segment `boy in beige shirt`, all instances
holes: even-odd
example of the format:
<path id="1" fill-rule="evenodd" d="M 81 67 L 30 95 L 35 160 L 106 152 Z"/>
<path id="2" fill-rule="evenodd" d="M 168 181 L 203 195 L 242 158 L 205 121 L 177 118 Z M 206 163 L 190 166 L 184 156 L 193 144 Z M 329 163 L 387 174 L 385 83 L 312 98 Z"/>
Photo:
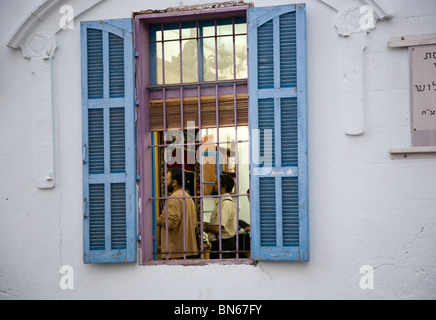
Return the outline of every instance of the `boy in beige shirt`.
<path id="1" fill-rule="evenodd" d="M 204 223 L 204 227 L 205 231 L 209 232 L 209 239 L 212 245 L 210 257 L 212 259 L 216 259 L 220 258 L 219 252 L 219 242 L 220 224 L 221 226 L 221 251 L 236 251 L 236 245 L 235 236 L 237 232 L 237 221 L 236 206 L 233 200 L 230 196 L 235 184 L 233 178 L 229 175 L 221 175 L 220 179 L 221 189 L 221 193 L 224 197 L 215 200 L 216 205 L 211 217 L 210 223 Z M 222 258 L 235 258 L 236 256 L 235 252 L 222 252 Z M 218 195 L 218 186 L 216 181 L 211 195 Z M 221 207 L 221 221 L 220 218 L 219 203 Z"/>

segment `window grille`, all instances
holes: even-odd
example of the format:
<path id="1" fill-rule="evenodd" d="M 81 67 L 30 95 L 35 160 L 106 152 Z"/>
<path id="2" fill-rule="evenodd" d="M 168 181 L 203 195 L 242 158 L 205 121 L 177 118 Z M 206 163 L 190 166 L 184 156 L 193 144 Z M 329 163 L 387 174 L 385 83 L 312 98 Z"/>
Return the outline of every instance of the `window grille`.
<path id="1" fill-rule="evenodd" d="M 247 196 L 247 192 L 240 193 L 239 150 L 243 144 L 248 152 L 248 135 L 241 139 L 237 132 L 248 128 L 247 57 L 247 29 L 245 17 L 232 17 L 232 18 L 150 25 L 150 83 L 149 87 L 150 131 L 154 132 L 151 148 L 155 167 L 153 183 L 160 183 L 160 187 L 153 197 L 153 206 L 157 212 L 165 208 L 165 247 L 157 251 L 158 244 L 156 239 L 153 253 L 154 257 L 168 260 L 172 254 L 183 254 L 183 259 L 187 259 L 192 252 L 186 252 L 186 238 L 184 233 L 184 252 L 168 252 L 168 226 L 167 203 L 169 198 L 166 178 L 169 166 L 163 159 L 162 155 L 170 148 L 175 148 L 176 152 L 181 152 L 183 158 L 176 159 L 172 166 L 178 166 L 185 172 L 191 170 L 199 175 L 199 188 L 195 188 L 191 195 L 187 190 L 188 181 L 185 173 L 182 180 L 183 197 L 170 197 L 173 199 L 191 197 L 199 208 L 198 234 L 199 244 L 199 259 L 205 259 L 208 254 L 214 253 L 205 249 L 203 225 L 204 219 L 204 202 L 211 198 L 220 199 L 228 196 L 221 193 L 220 174 L 230 169 L 235 180 L 235 193 L 230 195 L 235 199 L 236 211 L 236 222 L 240 217 L 239 206 L 241 197 Z M 214 196 L 207 194 L 212 182 L 204 178 L 205 165 L 197 163 L 199 151 L 202 162 L 215 164 L 219 194 Z M 239 226 L 237 225 L 235 258 L 250 257 L 250 248 L 244 248 L 238 235 Z M 218 236 L 219 242 L 219 258 L 226 252 L 222 247 L 222 236 L 220 227 Z M 229 169 L 228 151 L 234 160 L 233 168 Z M 183 201 L 183 229 L 186 230 L 185 211 L 185 204 Z M 223 141 L 219 135 L 224 131 L 231 134 Z M 176 135 L 178 140 L 174 140 L 171 130 L 178 130 Z M 220 225 L 221 223 L 221 205 L 218 205 Z M 160 238 L 155 227 L 155 239 Z M 214 133 L 215 138 L 210 140 L 210 132 Z M 185 151 L 192 153 L 188 156 Z M 246 173 L 248 181 L 248 168 Z"/>

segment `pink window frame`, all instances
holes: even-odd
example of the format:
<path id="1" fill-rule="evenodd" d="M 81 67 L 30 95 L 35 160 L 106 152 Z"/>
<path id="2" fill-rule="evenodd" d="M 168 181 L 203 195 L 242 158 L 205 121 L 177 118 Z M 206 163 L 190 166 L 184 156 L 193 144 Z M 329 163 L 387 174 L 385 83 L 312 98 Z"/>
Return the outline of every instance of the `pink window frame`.
<path id="1" fill-rule="evenodd" d="M 149 30 L 148 26 L 152 24 L 181 22 L 197 20 L 220 19 L 247 15 L 249 5 L 216 9 L 185 11 L 166 13 L 135 14 L 135 30 L 137 57 L 136 61 L 137 115 L 137 150 L 138 194 L 138 260 L 140 265 L 161 264 L 195 264 L 228 263 L 252 263 L 251 259 L 243 258 L 207 260 L 202 259 L 194 260 L 185 259 L 175 260 L 153 260 L 153 213 L 153 199 L 151 180 L 152 182 L 152 143 L 149 119 L 150 115 L 149 108 L 150 93 L 148 89 L 150 85 L 150 73 Z M 232 89 L 236 99 L 237 88 L 235 84 Z M 215 85 L 216 90 L 215 94 L 218 95 L 218 85 Z M 235 183 L 238 191 L 238 176 Z M 237 118 L 235 109 L 235 128 Z M 237 194 L 234 196 L 242 196 L 246 194 Z M 217 114 L 217 122 L 219 125 L 218 112 Z M 201 119 L 198 127 L 201 127 Z M 207 197 L 202 195 L 200 199 Z M 221 142 L 217 141 L 217 146 Z"/>

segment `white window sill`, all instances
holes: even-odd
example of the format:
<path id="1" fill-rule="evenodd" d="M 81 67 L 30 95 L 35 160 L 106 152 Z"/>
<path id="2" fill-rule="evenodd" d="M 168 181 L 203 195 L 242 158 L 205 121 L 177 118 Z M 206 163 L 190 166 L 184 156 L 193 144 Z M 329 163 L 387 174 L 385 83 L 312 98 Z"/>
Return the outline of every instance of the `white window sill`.
<path id="1" fill-rule="evenodd" d="M 398 148 L 391 148 L 389 151 L 391 155 L 392 159 L 406 159 L 404 158 L 410 159 L 408 158 L 415 159 L 423 159 L 436 158 L 436 146 L 432 147 L 420 147 Z"/>

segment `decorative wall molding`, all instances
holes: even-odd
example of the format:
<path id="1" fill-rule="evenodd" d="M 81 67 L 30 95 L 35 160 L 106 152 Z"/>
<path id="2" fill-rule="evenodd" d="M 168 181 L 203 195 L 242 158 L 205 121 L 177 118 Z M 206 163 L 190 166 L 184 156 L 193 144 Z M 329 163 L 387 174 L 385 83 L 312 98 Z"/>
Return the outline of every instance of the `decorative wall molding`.
<path id="1" fill-rule="evenodd" d="M 343 72 L 342 91 L 343 128 L 346 135 L 355 136 L 364 134 L 365 129 L 364 112 L 364 103 L 363 80 L 364 71 L 363 62 L 363 54 L 366 47 L 366 32 L 360 32 L 347 37 L 342 37 Z"/>
<path id="2" fill-rule="evenodd" d="M 74 19 L 76 20 L 82 14 L 96 5 L 107 0 L 47 0 L 31 12 L 26 19 L 22 22 L 11 36 L 8 42 L 7 46 L 14 49 L 22 48 L 24 57 L 30 58 L 35 54 L 39 56 L 43 55 L 52 57 L 56 48 L 55 35 L 62 30 L 60 23 L 62 16 L 60 10 L 63 5 L 70 5 L 74 10 Z M 44 42 L 44 53 L 36 53 Z"/>
<path id="3" fill-rule="evenodd" d="M 384 20 L 392 18 L 392 15 L 385 4 L 380 0 L 359 0 L 362 4 L 371 6 L 374 10 L 374 13 L 377 20 Z"/>
<path id="4" fill-rule="evenodd" d="M 360 5 L 367 5 L 371 6 L 374 10 L 375 15 L 377 20 L 381 20 L 390 19 L 392 16 L 390 12 L 387 7 L 382 0 L 318 0 L 320 1 L 338 12 L 339 12 L 349 7 L 356 7 Z"/>
<path id="5" fill-rule="evenodd" d="M 342 36 L 349 36 L 354 33 L 366 32 L 375 28 L 375 20 L 369 25 L 365 28 L 362 28 L 362 24 L 363 14 L 360 7 L 350 7 L 341 11 L 338 16 L 336 20 L 335 25 L 338 31 L 338 34 Z M 365 22 L 368 23 L 368 21 Z"/>
<path id="6" fill-rule="evenodd" d="M 346 135 L 357 136 L 363 134 L 365 129 L 364 120 L 364 106 L 363 81 L 364 71 L 363 62 L 364 58 L 363 56 L 366 45 L 366 39 L 367 35 L 371 30 L 375 29 L 377 21 L 389 19 L 392 17 L 384 3 L 380 0 L 319 0 L 338 12 L 335 23 L 338 33 L 342 38 L 343 71 L 342 92 L 343 127 Z"/>
<path id="7" fill-rule="evenodd" d="M 345 134 L 354 136 L 363 134 L 365 129 L 364 120 L 364 106 L 363 83 L 363 53 L 366 47 L 366 34 L 371 30 L 375 28 L 375 20 L 373 15 L 371 18 L 370 25 L 366 25 L 362 28 L 362 21 L 363 15 L 361 7 L 350 7 L 342 10 L 337 17 L 335 24 L 339 35 L 342 36 L 343 73 L 342 98 L 343 126 Z"/>
<path id="8" fill-rule="evenodd" d="M 86 11 L 105 0 L 47 0 L 30 13 L 11 36 L 8 42 L 7 46 L 13 49 L 21 49 L 23 57 L 30 60 L 29 69 L 33 76 L 33 85 L 27 90 L 34 100 L 35 121 L 36 151 L 35 178 L 38 189 L 50 189 L 55 187 L 56 173 L 54 138 L 54 114 L 53 91 L 54 84 L 52 75 L 54 54 L 57 47 L 56 35 L 63 30 L 61 24 L 62 14 L 61 9 L 63 5 L 70 5 L 74 12 L 73 19 L 75 20 Z"/>
<path id="9" fill-rule="evenodd" d="M 28 37 L 24 43 L 21 48 L 24 57 L 29 59 L 34 58 L 38 58 L 49 59 L 54 56 L 54 52 L 57 46 L 56 40 L 54 36 L 43 32 L 37 32 Z"/>
<path id="10" fill-rule="evenodd" d="M 59 11 L 59 8 L 63 5 L 66 0 L 47 0 L 38 7 L 32 11 L 29 15 L 20 25 L 12 35 L 9 40 L 7 46 L 11 48 L 17 49 L 23 46 L 27 42 L 29 37 L 33 34 L 38 27 L 44 24 L 44 22 L 50 14 L 51 15 L 55 10 Z"/>
<path id="11" fill-rule="evenodd" d="M 353 33 L 368 32 L 375 28 L 377 21 L 382 20 L 390 19 L 392 16 L 386 9 L 384 4 L 380 1 L 372 0 L 359 0 L 364 6 L 355 6 L 345 7 L 340 10 L 335 24 L 338 30 L 338 33 L 343 36 L 348 36 Z"/>
<path id="12" fill-rule="evenodd" d="M 52 61 L 51 57 L 47 58 L 40 54 L 42 51 L 31 57 L 31 68 L 33 83 L 31 93 L 34 100 L 33 108 L 35 116 L 36 128 L 35 134 L 36 138 L 36 145 L 35 143 L 36 152 L 35 156 L 36 162 L 35 178 L 37 183 L 37 187 L 41 189 L 50 189 L 55 187 L 55 177 L 54 150 L 53 112 L 52 73 Z"/>

